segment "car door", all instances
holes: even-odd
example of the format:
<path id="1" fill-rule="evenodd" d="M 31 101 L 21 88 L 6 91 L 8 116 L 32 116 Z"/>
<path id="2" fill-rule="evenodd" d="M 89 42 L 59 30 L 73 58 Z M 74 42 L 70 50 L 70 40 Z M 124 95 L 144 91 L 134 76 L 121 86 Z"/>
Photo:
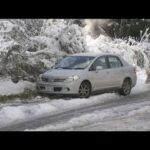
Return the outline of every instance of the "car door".
<path id="1" fill-rule="evenodd" d="M 109 83 L 108 79 L 109 77 L 107 73 L 108 69 L 109 71 L 108 64 L 108 63 L 106 59 L 106 56 L 101 56 L 95 60 L 91 66 L 89 70 L 90 82 L 91 80 L 93 91 L 97 91 L 99 90 L 106 89 L 108 87 Z M 103 68 L 100 70 L 96 71 L 96 67 L 98 66 L 100 66 Z"/>
<path id="2" fill-rule="evenodd" d="M 123 64 L 119 58 L 120 57 L 114 56 L 107 56 L 108 61 L 109 65 L 109 76 L 110 74 L 109 79 L 109 86 L 110 88 L 115 87 L 120 87 L 123 81 L 124 75 L 125 74 Z"/>

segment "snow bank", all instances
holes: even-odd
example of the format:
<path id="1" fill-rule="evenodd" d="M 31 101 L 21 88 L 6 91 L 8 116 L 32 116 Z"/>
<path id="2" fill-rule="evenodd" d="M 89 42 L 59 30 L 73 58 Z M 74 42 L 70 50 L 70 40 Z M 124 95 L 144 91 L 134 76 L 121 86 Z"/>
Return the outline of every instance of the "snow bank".
<path id="1" fill-rule="evenodd" d="M 24 92 L 24 89 L 28 88 L 29 89 L 34 89 L 34 85 L 35 86 L 33 83 L 26 81 L 20 81 L 16 84 L 11 81 L 11 79 L 7 78 L 3 79 L 0 79 L 0 95 L 8 95 L 19 94 Z"/>
<path id="2" fill-rule="evenodd" d="M 55 111 L 56 108 L 50 105 L 45 104 L 43 103 L 44 104 L 30 105 L 25 105 L 14 107 L 10 106 L 6 106 L 2 108 L 1 107 L 0 113 L 0 117 L 1 123 L 0 121 L 0 126 L 3 126 L 7 124 L 16 122 L 18 121 L 30 119 L 31 117 L 35 117 L 42 114 L 47 113 L 51 113 L 49 112 Z"/>
<path id="3" fill-rule="evenodd" d="M 136 94 L 145 92 L 150 90 L 150 85 L 149 84 L 145 84 L 146 78 L 147 78 L 146 73 L 144 69 L 143 70 L 139 69 L 138 71 L 137 69 L 137 83 L 135 87 L 133 88 L 132 93 L 132 94 Z"/>
<path id="4" fill-rule="evenodd" d="M 45 114 L 50 114 L 66 110 L 69 110 L 73 108 L 77 108 L 90 105 L 92 104 L 96 104 L 103 103 L 109 101 L 118 100 L 120 97 L 118 95 L 112 94 L 102 94 L 104 95 L 92 96 L 91 98 L 87 99 L 81 99 L 79 98 L 67 100 L 61 99 L 55 99 L 50 101 L 48 98 L 40 98 L 41 103 L 36 103 L 22 104 L 17 106 L 10 104 L 10 106 L 8 105 L 1 105 L 0 110 L 0 118 L 1 122 L 0 123 L 0 127 L 4 125 L 5 124 L 11 123 L 15 123 L 18 121 L 23 121 L 32 118 L 42 116 Z M 39 99 L 39 97 L 35 98 L 38 99 Z M 42 102 L 43 100 L 43 104 Z M 13 114 L 15 115 L 12 115 Z"/>

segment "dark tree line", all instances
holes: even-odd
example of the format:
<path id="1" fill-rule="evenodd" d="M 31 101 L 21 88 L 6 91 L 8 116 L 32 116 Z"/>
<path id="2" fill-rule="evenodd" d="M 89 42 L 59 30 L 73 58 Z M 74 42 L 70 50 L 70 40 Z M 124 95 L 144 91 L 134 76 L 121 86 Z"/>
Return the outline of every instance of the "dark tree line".
<path id="1" fill-rule="evenodd" d="M 129 36 L 135 38 L 136 40 L 140 40 L 140 39 L 142 35 L 147 30 L 145 29 L 150 28 L 150 19 L 111 19 L 111 23 L 105 26 L 104 29 L 106 33 L 110 36 L 114 38 L 128 38 Z M 149 34 L 149 31 L 148 32 Z"/>
<path id="2" fill-rule="evenodd" d="M 100 34 L 104 34 L 100 31 L 103 31 L 109 36 L 113 38 L 128 38 L 129 36 L 136 39 L 136 40 L 140 40 L 141 38 L 141 37 L 148 28 L 150 28 L 150 19 L 103 19 L 99 19 L 96 21 L 95 21 L 96 19 L 90 19 L 93 24 L 93 32 L 95 32 L 97 38 L 99 35 Z M 82 27 L 83 27 L 87 24 L 85 24 L 84 19 L 69 19 L 68 21 L 72 20 L 71 21 L 71 22 L 77 24 Z M 106 23 L 101 23 L 102 21 Z M 149 34 L 149 29 L 148 32 Z"/>

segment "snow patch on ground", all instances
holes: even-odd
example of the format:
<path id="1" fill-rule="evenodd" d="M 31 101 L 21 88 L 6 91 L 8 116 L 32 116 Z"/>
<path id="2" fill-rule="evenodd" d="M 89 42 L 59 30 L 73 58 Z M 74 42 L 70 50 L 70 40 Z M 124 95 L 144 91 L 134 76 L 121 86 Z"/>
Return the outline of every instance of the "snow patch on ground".
<path id="1" fill-rule="evenodd" d="M 42 98 L 40 103 L 34 103 L 22 104 L 17 106 L 9 105 L 11 106 L 5 105 L 1 105 L 0 110 L 0 117 L 1 123 L 0 121 L 0 126 L 2 126 L 5 124 L 12 123 L 16 123 L 16 121 L 24 121 L 28 119 L 33 118 L 37 116 L 42 116 L 46 114 L 50 114 L 66 110 L 69 110 L 73 108 L 78 108 L 83 106 L 87 106 L 92 104 L 96 104 L 103 103 L 108 101 L 117 100 L 121 97 L 115 94 L 104 94 L 102 95 L 92 96 L 92 97 L 88 99 L 84 99 L 76 98 L 68 100 L 62 99 L 55 99 L 50 101 L 48 98 Z M 44 101 L 42 104 L 42 100 Z"/>
<path id="2" fill-rule="evenodd" d="M 47 105 L 46 103 L 38 103 L 40 104 L 32 105 L 26 105 L 16 106 L 18 107 L 14 106 L 6 106 L 0 109 L 0 117 L 1 123 L 0 121 L 0 126 L 3 126 L 10 123 L 14 123 L 14 122 L 16 123 L 18 121 L 30 119 L 30 118 L 35 117 L 42 114 L 49 113 L 56 110 L 56 108 L 51 105 Z"/>
<path id="3" fill-rule="evenodd" d="M 0 82 L 0 95 L 10 95 L 23 93 L 25 88 L 34 89 L 35 85 L 35 84 L 32 83 L 27 81 L 20 81 L 16 84 L 11 81 L 12 80 L 8 78 L 2 79 L 1 77 Z"/>
<path id="4" fill-rule="evenodd" d="M 142 93 L 150 90 L 150 85 L 149 84 L 145 84 L 145 82 L 147 77 L 146 72 L 143 68 L 143 70 L 139 70 L 138 68 L 137 73 L 137 83 L 135 87 L 133 88 L 132 93 L 133 94 Z"/>
<path id="5" fill-rule="evenodd" d="M 112 108 L 107 109 L 102 111 L 96 111 L 92 113 L 84 115 L 71 119 L 68 121 L 53 125 L 47 125 L 43 127 L 34 130 L 36 131 L 40 131 L 57 130 L 57 131 L 64 130 L 70 131 L 75 130 L 81 131 L 82 130 L 139 130 L 139 126 L 140 124 L 140 130 L 150 129 L 150 121 L 149 117 L 147 116 L 148 118 L 144 118 L 145 114 L 146 114 L 150 115 L 150 103 L 148 100 L 147 102 L 143 102 L 131 105 L 132 104 L 128 104 L 123 106 L 119 106 Z M 132 123 L 136 121 L 138 124 L 134 124 Z M 122 124 L 125 123 L 124 125 Z M 116 123 L 117 121 L 117 125 Z"/>

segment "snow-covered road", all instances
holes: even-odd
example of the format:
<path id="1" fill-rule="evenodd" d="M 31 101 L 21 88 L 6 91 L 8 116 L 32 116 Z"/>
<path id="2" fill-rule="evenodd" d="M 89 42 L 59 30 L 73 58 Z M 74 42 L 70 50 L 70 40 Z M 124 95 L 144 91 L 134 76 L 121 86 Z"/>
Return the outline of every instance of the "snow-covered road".
<path id="1" fill-rule="evenodd" d="M 126 116 L 127 112 L 137 111 L 143 108 L 149 107 L 150 104 L 149 99 L 150 95 L 148 91 L 150 90 L 149 85 L 146 85 L 145 82 L 146 77 L 144 71 L 138 71 L 138 82 L 136 86 L 132 91 L 131 96 L 127 97 L 123 97 L 116 94 L 105 94 L 93 96 L 88 99 L 78 99 L 80 98 L 66 100 L 64 99 L 54 99 L 52 100 L 47 98 L 41 99 L 38 96 L 37 99 L 39 98 L 39 102 L 33 103 L 15 105 L 10 104 L 0 105 L 0 130 L 59 130 L 90 130 L 94 129 L 101 130 L 105 130 L 114 129 L 105 125 L 106 128 L 99 128 L 96 126 L 97 124 L 106 122 L 106 117 L 110 122 L 112 118 L 117 118 L 121 116 Z M 132 107 L 128 107 L 131 105 Z M 116 130 L 120 128 L 118 127 Z"/>
<path id="2" fill-rule="evenodd" d="M 149 91 L 141 94 L 134 94 L 128 97 L 120 98 L 120 100 L 118 101 L 112 101 L 103 103 L 91 104 L 87 106 L 79 106 L 76 108 L 67 109 L 63 111 L 56 111 L 42 116 L 38 116 L 36 119 L 35 117 L 19 123 L 20 122 L 1 128 L 0 129 L 1 130 L 5 131 L 8 130 L 14 131 L 27 130 L 25 131 L 32 130 L 61 130 L 77 130 L 85 126 L 88 126 L 96 122 L 115 119 L 115 120 L 121 117 L 125 117 L 127 116 L 134 115 L 134 113 L 141 111 L 141 107 L 143 112 L 148 111 L 150 107 L 150 103 L 149 99 L 150 95 Z"/>
<path id="3" fill-rule="evenodd" d="M 94 111 L 90 112 L 89 109 L 84 115 L 82 111 L 82 115 L 77 115 L 72 118 L 68 119 L 67 121 L 63 121 L 59 123 L 52 123 L 48 125 L 35 129 L 35 131 L 64 131 L 118 131 L 116 130 L 123 131 L 121 130 L 130 131 L 128 130 L 137 131 L 141 131 L 150 130 L 150 93 L 146 93 L 142 96 L 144 96 L 143 98 L 138 98 L 138 95 L 136 96 L 125 99 L 126 101 L 110 103 L 108 104 L 102 105 L 98 107 L 93 107 Z M 146 98 L 144 95 L 147 94 Z"/>

